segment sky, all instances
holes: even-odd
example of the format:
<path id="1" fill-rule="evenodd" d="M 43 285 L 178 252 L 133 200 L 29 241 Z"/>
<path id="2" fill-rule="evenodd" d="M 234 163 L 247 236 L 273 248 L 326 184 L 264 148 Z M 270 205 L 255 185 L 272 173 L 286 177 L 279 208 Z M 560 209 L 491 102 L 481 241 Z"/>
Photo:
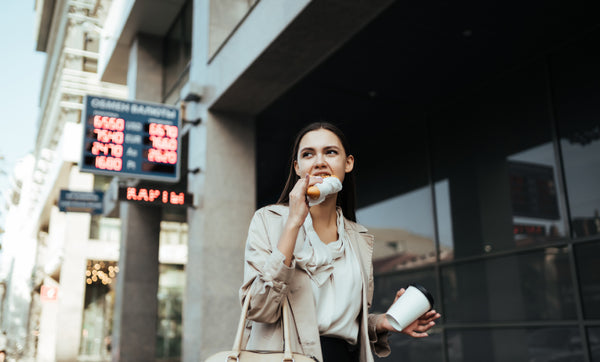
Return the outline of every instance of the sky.
<path id="1" fill-rule="evenodd" d="M 45 53 L 35 52 L 36 42 L 34 33 L 35 21 L 35 0 L 0 0 L 0 111 L 2 115 L 0 119 L 0 132 L 2 136 L 0 144 L 0 173 L 0 190 L 4 190 L 8 182 L 8 176 L 2 173 L 12 174 L 14 166 L 18 160 L 34 150 L 38 116 L 39 112 L 39 96 L 41 84 L 41 76 L 45 62 Z"/>

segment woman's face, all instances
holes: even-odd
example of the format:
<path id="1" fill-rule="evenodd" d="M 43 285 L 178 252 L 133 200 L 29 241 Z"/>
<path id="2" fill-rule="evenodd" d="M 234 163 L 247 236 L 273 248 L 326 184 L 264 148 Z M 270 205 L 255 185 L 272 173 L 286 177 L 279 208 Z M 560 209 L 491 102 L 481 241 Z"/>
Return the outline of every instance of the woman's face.
<path id="1" fill-rule="evenodd" d="M 305 134 L 300 141 L 298 151 L 294 165 L 296 174 L 300 177 L 305 177 L 307 174 L 311 176 L 327 176 L 334 175 L 343 182 L 346 173 L 352 171 L 354 163 L 354 159 L 352 155 L 347 155 L 338 137 L 332 132 L 326 129 L 318 129 Z"/>

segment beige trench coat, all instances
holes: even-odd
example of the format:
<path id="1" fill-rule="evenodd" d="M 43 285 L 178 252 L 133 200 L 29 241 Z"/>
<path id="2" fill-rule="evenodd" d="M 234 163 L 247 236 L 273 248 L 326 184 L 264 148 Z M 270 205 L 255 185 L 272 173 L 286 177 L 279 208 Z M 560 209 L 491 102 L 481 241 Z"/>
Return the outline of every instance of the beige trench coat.
<path id="1" fill-rule="evenodd" d="M 283 337 L 279 320 L 281 313 L 281 303 L 287 295 L 291 309 L 291 351 L 302 353 L 322 361 L 319 333 L 311 282 L 305 271 L 299 268 L 289 268 L 282 263 L 280 254 L 273 254 L 287 218 L 289 207 L 282 205 L 272 205 L 257 210 L 250 224 L 245 253 L 244 281 L 240 291 L 240 298 L 242 302 L 249 292 L 252 296 L 248 316 L 249 322 L 245 333 L 246 349 L 255 350 L 283 350 Z M 362 309 L 359 319 L 360 324 L 358 341 L 361 353 L 360 362 L 370 362 L 374 360 L 371 350 L 381 357 L 389 355 L 390 351 L 386 333 L 375 333 L 375 321 L 377 315 L 367 313 L 373 299 L 373 271 L 372 264 L 373 236 L 366 233 L 367 229 L 358 224 L 345 219 L 345 228 L 353 249 L 357 254 L 361 266 L 362 284 Z M 303 244 L 305 235 L 301 227 L 297 241 L 297 248 Z"/>

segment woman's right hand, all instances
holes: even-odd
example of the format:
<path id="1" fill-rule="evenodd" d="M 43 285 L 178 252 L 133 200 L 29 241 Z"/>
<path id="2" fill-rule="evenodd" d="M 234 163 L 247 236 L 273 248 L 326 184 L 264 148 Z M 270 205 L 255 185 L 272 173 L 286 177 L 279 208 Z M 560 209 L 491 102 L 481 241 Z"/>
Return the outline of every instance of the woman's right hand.
<path id="1" fill-rule="evenodd" d="M 292 224 L 289 226 L 299 227 L 303 224 L 305 219 L 308 214 L 309 210 L 308 202 L 306 194 L 308 188 L 313 185 L 318 183 L 322 183 L 323 179 L 320 177 L 311 177 L 307 174 L 304 178 L 300 178 L 295 185 L 289 195 L 289 210 L 288 223 Z"/>
<path id="2" fill-rule="evenodd" d="M 309 210 L 306 194 L 307 188 L 315 184 L 322 182 L 322 178 L 318 177 L 311 177 L 307 174 L 304 178 L 300 178 L 295 185 L 289 195 L 289 215 L 282 233 L 278 242 L 278 248 L 286 258 L 284 262 L 287 266 L 291 266 L 296 240 L 299 230 L 303 224 L 308 214 Z"/>

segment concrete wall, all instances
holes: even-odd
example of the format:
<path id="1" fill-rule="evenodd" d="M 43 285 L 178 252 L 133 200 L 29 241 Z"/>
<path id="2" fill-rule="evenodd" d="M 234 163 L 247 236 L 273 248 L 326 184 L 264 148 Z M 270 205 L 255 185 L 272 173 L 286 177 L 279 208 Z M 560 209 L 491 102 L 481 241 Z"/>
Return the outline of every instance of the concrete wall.
<path id="1" fill-rule="evenodd" d="M 121 229 L 121 242 L 119 258 L 119 270 L 117 284 L 112 337 L 113 344 L 112 355 L 113 361 L 153 361 L 156 353 L 156 333 L 158 306 L 157 296 L 159 269 L 159 241 L 162 210 L 157 207 L 149 207 L 132 203 L 121 202 L 120 207 Z M 127 78 L 131 99 L 156 102 L 160 102 L 162 90 L 162 41 L 160 37 L 143 34 L 138 34 L 131 45 Z"/>
<path id="2" fill-rule="evenodd" d="M 186 294 L 184 302 L 183 341 L 184 361 L 195 361 L 204 359 L 216 351 L 231 347 L 239 311 L 237 292 L 242 281 L 243 253 L 247 228 L 255 206 L 254 124 L 251 119 L 209 113 L 201 128 L 190 135 L 190 143 L 196 145 L 189 155 L 202 165 L 202 173 L 195 182 L 194 194 L 200 198 L 199 207 L 188 212 L 189 233 L 188 262 L 186 269 Z"/>
<path id="3" fill-rule="evenodd" d="M 85 288 L 86 253 L 85 246 L 89 237 L 90 221 L 90 215 L 86 213 L 67 213 L 64 217 L 59 217 L 56 224 L 52 225 L 52 228 L 65 228 L 64 242 L 60 275 L 60 285 L 58 301 L 58 313 L 57 317 L 60 331 L 57 335 L 56 362 L 76 361 L 78 357 L 84 304 Z M 79 191 L 93 191 L 93 175 L 79 172 L 74 166 L 71 170 L 68 189 Z"/>

